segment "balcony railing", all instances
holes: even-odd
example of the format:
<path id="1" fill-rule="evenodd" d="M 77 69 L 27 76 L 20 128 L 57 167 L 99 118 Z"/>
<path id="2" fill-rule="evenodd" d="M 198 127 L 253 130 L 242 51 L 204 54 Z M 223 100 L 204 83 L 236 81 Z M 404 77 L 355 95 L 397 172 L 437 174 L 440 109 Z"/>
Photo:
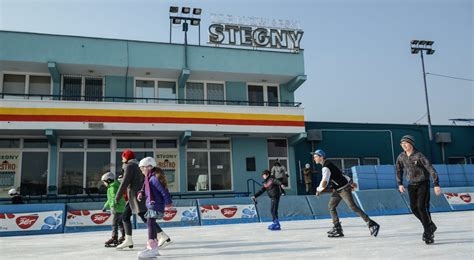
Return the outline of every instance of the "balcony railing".
<path id="1" fill-rule="evenodd" d="M 270 102 L 266 101 L 262 102 L 257 101 L 235 100 L 222 100 L 200 99 L 184 99 L 162 98 L 151 98 L 129 97 L 99 96 L 101 97 L 93 96 L 82 96 L 60 95 L 29 94 L 28 94 L 6 93 L 0 91 L 0 99 L 19 99 L 42 100 L 52 100 L 75 101 L 102 102 L 124 102 L 147 103 L 176 104 L 194 104 L 217 105 L 232 105 L 255 106 L 282 107 L 301 107 L 301 102 Z"/>

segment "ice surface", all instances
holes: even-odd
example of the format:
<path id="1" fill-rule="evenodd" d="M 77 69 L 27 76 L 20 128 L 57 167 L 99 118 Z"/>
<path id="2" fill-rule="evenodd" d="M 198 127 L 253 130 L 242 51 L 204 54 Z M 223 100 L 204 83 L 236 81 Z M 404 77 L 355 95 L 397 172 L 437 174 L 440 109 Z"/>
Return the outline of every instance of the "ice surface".
<path id="1" fill-rule="evenodd" d="M 267 223 L 220 225 L 167 228 L 165 230 L 173 240 L 172 244 L 160 251 L 160 258 L 173 259 L 277 259 L 352 259 L 356 258 L 379 259 L 474 259 L 474 211 L 464 211 L 462 212 L 436 213 L 431 215 L 438 227 L 434 245 L 426 245 L 421 241 L 422 231 L 421 223 L 412 215 L 382 216 L 372 218 L 382 226 L 377 238 L 370 237 L 368 229 L 361 218 L 347 218 L 341 219 L 345 237 L 341 238 L 328 238 L 326 232 L 332 225 L 329 219 L 281 222 L 282 231 L 267 231 Z M 147 234 L 145 229 L 134 230 L 133 238 L 135 243 L 133 250 L 118 251 L 113 248 L 104 248 L 103 243 L 111 236 L 109 231 L 26 236 L 4 237 L 0 238 L 0 259 L 137 259 L 137 252 L 144 248 Z"/>

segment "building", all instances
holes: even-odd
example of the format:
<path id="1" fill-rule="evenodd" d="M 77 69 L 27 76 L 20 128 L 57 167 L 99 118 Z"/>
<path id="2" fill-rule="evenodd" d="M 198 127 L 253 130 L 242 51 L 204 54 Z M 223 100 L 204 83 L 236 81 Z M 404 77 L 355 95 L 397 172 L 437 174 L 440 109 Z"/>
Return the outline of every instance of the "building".
<path id="1" fill-rule="evenodd" d="M 288 52 L 189 45 L 4 31 L 0 31 L 0 155 L 2 162 L 0 169 L 0 192 L 3 197 L 11 187 L 20 187 L 21 193 L 30 195 L 61 194 L 68 195 L 103 192 L 100 176 L 107 171 L 121 172 L 121 152 L 128 148 L 133 149 L 138 157 L 153 156 L 166 172 L 172 193 L 206 192 L 247 192 L 247 179 L 261 180 L 261 170 L 271 167 L 277 158 L 289 169 L 290 181 L 289 194 L 296 194 L 296 163 L 294 146 L 306 138 L 303 107 L 294 101 L 294 92 L 306 79 L 304 68 L 304 51 Z"/>

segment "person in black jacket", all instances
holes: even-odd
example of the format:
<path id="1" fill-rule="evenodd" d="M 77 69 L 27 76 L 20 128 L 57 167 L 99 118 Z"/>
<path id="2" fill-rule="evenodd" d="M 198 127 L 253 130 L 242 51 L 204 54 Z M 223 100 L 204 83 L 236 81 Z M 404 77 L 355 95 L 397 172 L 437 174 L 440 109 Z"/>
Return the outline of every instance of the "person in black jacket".
<path id="1" fill-rule="evenodd" d="M 408 187 L 408 191 L 410 202 L 410 207 L 413 213 L 422 223 L 424 230 L 422 237 L 422 239 L 426 244 L 430 244 L 434 242 L 434 233 L 437 229 L 436 225 L 432 221 L 429 209 L 430 195 L 430 187 L 429 182 L 431 174 L 434 185 L 434 191 L 437 196 L 441 195 L 441 190 L 438 177 L 436 172 L 427 158 L 414 147 L 415 143 L 414 137 L 410 135 L 406 135 L 401 138 L 400 143 L 403 151 L 398 157 L 396 163 L 396 177 L 400 193 L 406 192 L 403 183 L 403 172 L 409 182 Z"/>
<path id="2" fill-rule="evenodd" d="M 344 235 L 338 216 L 336 209 L 342 199 L 348 207 L 362 218 L 367 224 L 371 235 L 375 237 L 378 233 L 380 226 L 375 221 L 371 220 L 367 214 L 355 204 L 352 195 L 352 182 L 350 178 L 342 173 L 343 172 L 331 162 L 326 159 L 326 155 L 324 151 L 318 148 L 313 154 L 314 162 L 322 165 L 322 179 L 317 189 L 316 196 L 319 196 L 323 190 L 325 190 L 329 183 L 333 190 L 331 198 L 328 205 L 334 226 L 328 233 L 328 237 L 343 237 Z"/>
<path id="3" fill-rule="evenodd" d="M 266 191 L 271 200 L 271 211 L 273 223 L 267 227 L 272 230 L 282 230 L 278 218 L 278 209 L 280 198 L 282 194 L 282 188 L 283 184 L 273 176 L 271 176 L 271 172 L 267 170 L 262 171 L 262 176 L 264 180 L 262 189 L 255 193 L 252 199 L 256 204 L 257 202 L 256 198 L 262 194 Z"/>

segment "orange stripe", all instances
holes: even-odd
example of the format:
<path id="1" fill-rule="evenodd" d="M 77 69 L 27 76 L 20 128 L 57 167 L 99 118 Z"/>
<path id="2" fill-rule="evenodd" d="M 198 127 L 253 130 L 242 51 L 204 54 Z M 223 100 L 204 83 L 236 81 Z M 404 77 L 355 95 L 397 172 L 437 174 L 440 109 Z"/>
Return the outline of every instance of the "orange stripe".
<path id="1" fill-rule="evenodd" d="M 210 124 L 233 125 L 249 125 L 272 126 L 297 126 L 304 127 L 304 121 L 293 121 L 271 120 L 226 119 L 193 118 L 178 118 L 156 117 L 131 117 L 97 116 L 75 116 L 31 115 L 0 115 L 0 121 L 23 121 L 34 122 L 32 121 L 41 122 L 99 122 L 122 123 L 164 123 L 187 124 Z"/>

